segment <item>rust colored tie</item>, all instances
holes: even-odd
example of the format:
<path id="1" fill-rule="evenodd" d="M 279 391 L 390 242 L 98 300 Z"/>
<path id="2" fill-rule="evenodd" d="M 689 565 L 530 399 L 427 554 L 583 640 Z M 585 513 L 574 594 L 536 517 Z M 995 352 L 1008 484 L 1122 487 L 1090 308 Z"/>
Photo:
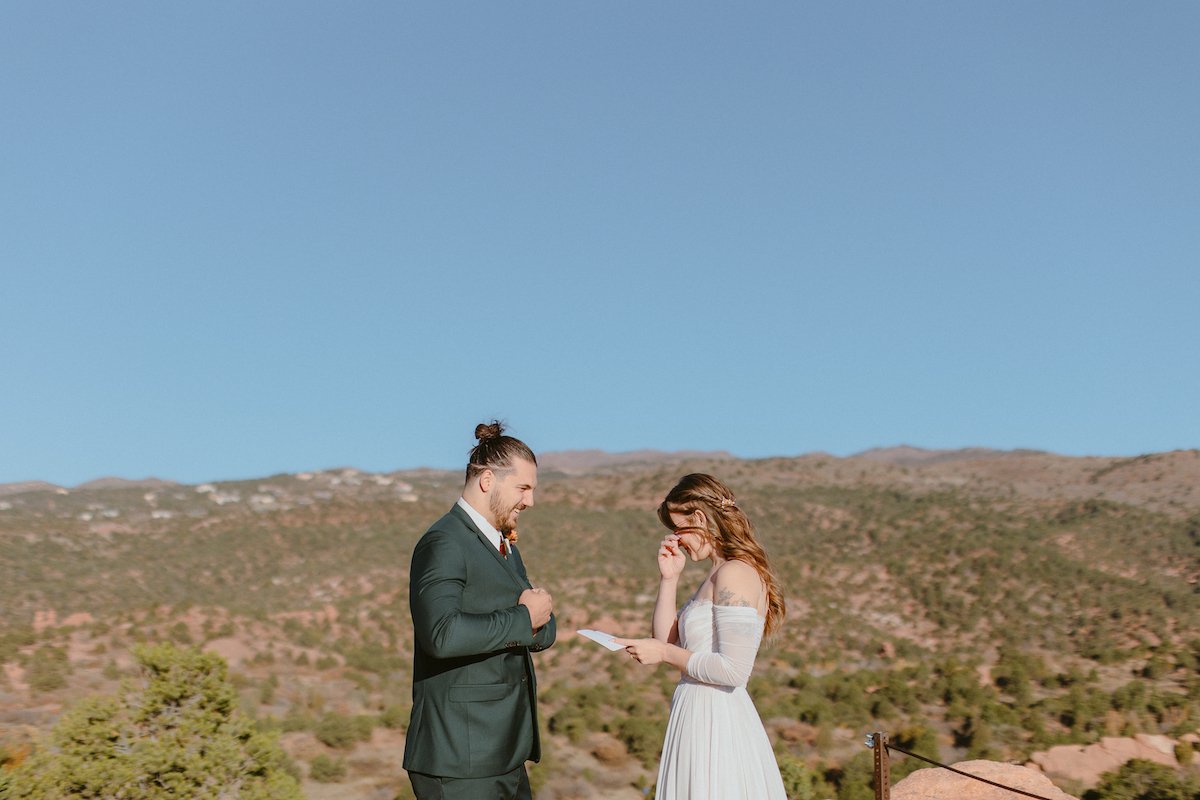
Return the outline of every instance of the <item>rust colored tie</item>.
<path id="1" fill-rule="evenodd" d="M 499 550 L 502 556 L 507 559 L 508 554 L 508 550 L 507 543 L 504 537 L 502 536 L 499 546 Z"/>

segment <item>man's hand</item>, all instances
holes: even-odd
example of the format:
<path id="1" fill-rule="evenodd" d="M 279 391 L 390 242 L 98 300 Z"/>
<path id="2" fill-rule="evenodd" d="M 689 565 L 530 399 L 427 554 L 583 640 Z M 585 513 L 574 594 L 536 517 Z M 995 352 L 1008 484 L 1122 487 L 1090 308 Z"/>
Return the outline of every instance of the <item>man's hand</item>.
<path id="1" fill-rule="evenodd" d="M 539 588 L 524 590 L 519 597 L 519 604 L 527 607 L 532 626 L 535 631 L 548 623 L 553 609 L 552 597 L 546 590 Z"/>

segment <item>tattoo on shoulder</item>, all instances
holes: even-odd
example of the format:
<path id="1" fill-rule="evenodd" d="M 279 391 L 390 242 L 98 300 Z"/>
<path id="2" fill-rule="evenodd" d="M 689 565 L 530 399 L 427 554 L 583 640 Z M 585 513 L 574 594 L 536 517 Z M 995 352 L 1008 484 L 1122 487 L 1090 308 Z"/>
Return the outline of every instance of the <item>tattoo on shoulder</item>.
<path id="1" fill-rule="evenodd" d="M 720 589 L 717 594 L 717 605 L 726 606 L 751 607 L 754 606 L 743 597 L 728 589 Z"/>

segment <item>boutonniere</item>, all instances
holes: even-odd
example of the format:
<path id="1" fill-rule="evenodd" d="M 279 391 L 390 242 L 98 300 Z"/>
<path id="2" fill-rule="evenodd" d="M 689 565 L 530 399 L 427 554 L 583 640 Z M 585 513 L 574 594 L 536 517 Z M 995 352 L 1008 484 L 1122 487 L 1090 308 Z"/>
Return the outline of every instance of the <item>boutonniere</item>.
<path id="1" fill-rule="evenodd" d="M 518 532 L 514 529 L 507 532 L 505 536 L 509 544 L 516 544 L 518 540 Z"/>

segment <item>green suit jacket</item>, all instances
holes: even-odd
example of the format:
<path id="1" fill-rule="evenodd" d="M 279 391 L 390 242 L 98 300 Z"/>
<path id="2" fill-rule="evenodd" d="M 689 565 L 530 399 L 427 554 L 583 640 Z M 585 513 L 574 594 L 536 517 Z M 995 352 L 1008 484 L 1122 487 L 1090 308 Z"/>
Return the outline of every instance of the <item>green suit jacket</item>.
<path id="1" fill-rule="evenodd" d="M 483 777 L 507 773 L 528 760 L 540 761 L 535 675 L 529 652 L 542 650 L 554 643 L 556 632 L 554 617 L 535 634 L 526 607 L 517 604 L 521 592 L 531 587 L 521 558 L 515 547 L 505 560 L 457 504 L 422 536 L 412 554 L 409 599 L 415 634 L 414 653 L 413 706 L 402 765 L 407 770 L 444 777 L 463 778 Z"/>

